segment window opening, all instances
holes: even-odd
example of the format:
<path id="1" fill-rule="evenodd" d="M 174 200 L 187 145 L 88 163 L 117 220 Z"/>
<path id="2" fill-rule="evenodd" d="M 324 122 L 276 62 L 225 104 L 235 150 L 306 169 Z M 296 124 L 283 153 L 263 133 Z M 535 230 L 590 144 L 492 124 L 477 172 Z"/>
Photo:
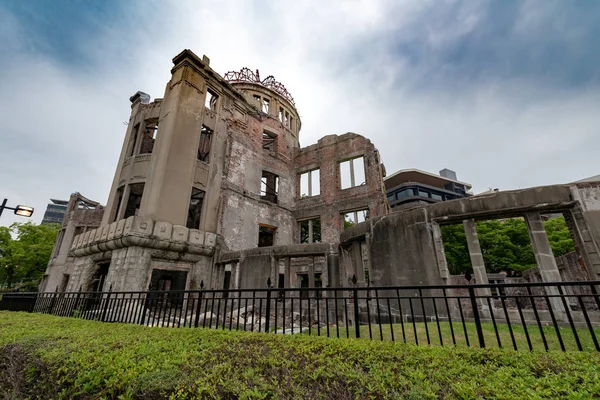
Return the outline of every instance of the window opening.
<path id="1" fill-rule="evenodd" d="M 272 173 L 265 171 L 262 172 L 260 195 L 261 193 L 261 199 L 266 200 L 273 203 L 277 203 L 278 193 L 278 185 L 279 177 Z"/>
<path id="2" fill-rule="evenodd" d="M 197 159 L 204 162 L 209 162 L 209 158 L 212 138 L 214 132 L 209 128 L 203 125 L 202 125 L 199 144 L 198 149 Z"/>
<path id="3" fill-rule="evenodd" d="M 103 291 L 103 288 L 110 265 L 110 263 L 103 263 L 98 265 L 96 271 L 92 277 L 91 287 L 93 292 L 99 292 Z"/>
<path id="4" fill-rule="evenodd" d="M 343 214 L 344 228 L 345 229 L 356 224 L 364 221 L 369 219 L 369 212 L 368 208 L 363 210 L 354 211 Z"/>
<path id="5" fill-rule="evenodd" d="M 309 286 L 309 278 L 308 274 L 297 274 L 298 280 L 300 283 L 300 288 L 308 288 Z M 300 291 L 300 296 L 301 298 L 305 298 L 309 296 L 309 291 L 305 290 L 304 291 Z"/>
<path id="6" fill-rule="evenodd" d="M 268 150 L 272 153 L 276 153 L 277 138 L 277 134 L 266 131 L 263 131 L 263 149 Z"/>
<path id="7" fill-rule="evenodd" d="M 307 220 L 299 221 L 300 227 L 300 243 L 321 243 L 321 222 L 319 217 Z"/>
<path id="8" fill-rule="evenodd" d="M 129 147 L 128 154 L 129 158 L 135 154 L 136 146 L 140 130 L 140 124 L 137 124 L 133 129 L 132 138 L 131 136 Z"/>
<path id="9" fill-rule="evenodd" d="M 218 96 L 213 92 L 209 89 L 207 92 L 205 103 L 205 107 L 214 112 L 216 113 Z"/>
<path id="10" fill-rule="evenodd" d="M 202 209 L 205 192 L 192 186 L 192 191 L 189 204 L 187 220 L 186 227 L 190 229 L 199 229 L 201 213 Z"/>
<path id="11" fill-rule="evenodd" d="M 285 274 L 281 274 L 280 272 L 278 280 L 278 288 L 283 289 L 281 288 L 285 288 Z M 281 298 L 285 297 L 285 291 L 279 291 L 277 295 Z"/>
<path id="12" fill-rule="evenodd" d="M 364 165 L 364 159 L 362 156 L 357 158 L 351 159 L 340 163 L 340 169 L 341 189 L 345 189 L 349 188 L 363 185 L 366 183 Z"/>
<path id="13" fill-rule="evenodd" d="M 115 203 L 113 207 L 113 215 L 112 222 L 115 222 L 118 218 L 122 199 L 124 190 L 124 186 L 117 189 L 117 190 L 115 198 L 116 199 Z"/>
<path id="14" fill-rule="evenodd" d="M 321 288 L 323 287 L 322 274 L 323 273 L 315 273 L 314 276 L 315 288 Z M 315 297 L 317 298 L 321 298 L 322 292 L 323 291 L 316 290 L 315 293 Z"/>
<path id="15" fill-rule="evenodd" d="M 279 120 L 279 121 L 283 123 L 284 121 L 284 112 L 283 108 L 280 107 L 278 116 Z"/>
<path id="16" fill-rule="evenodd" d="M 320 195 L 320 169 L 316 169 L 311 171 L 301 174 L 300 179 L 300 191 L 301 193 L 300 198 L 307 197 L 316 196 Z"/>
<path id="17" fill-rule="evenodd" d="M 285 111 L 284 123 L 284 127 L 285 126 L 289 128 L 290 126 L 290 116 L 288 111 Z"/>
<path id="18" fill-rule="evenodd" d="M 266 98 L 262 98 L 262 112 L 269 114 L 269 108 L 270 104 L 269 99 Z"/>
<path id="19" fill-rule="evenodd" d="M 158 121 L 153 121 L 151 122 L 147 122 L 145 128 L 143 136 L 140 150 L 140 154 L 150 154 L 153 152 L 153 148 L 155 143 L 158 129 Z"/>
<path id="20" fill-rule="evenodd" d="M 259 227 L 259 234 L 258 247 L 264 247 L 273 246 L 276 227 L 261 225 Z"/>
<path id="21" fill-rule="evenodd" d="M 289 127 L 292 131 L 293 129 L 293 118 L 290 114 L 289 121 Z"/>
<path id="22" fill-rule="evenodd" d="M 139 210 L 141 203 L 142 198 L 144 189 L 144 183 L 140 183 L 136 184 L 132 184 L 128 186 L 130 186 L 130 191 L 126 206 L 125 213 L 123 218 L 129 218 L 127 217 L 138 215 Z"/>
<path id="23" fill-rule="evenodd" d="M 60 289 L 59 291 L 61 292 L 65 292 L 67 288 L 70 279 L 70 275 L 68 274 L 63 274 L 63 277 L 61 283 Z"/>
<path id="24" fill-rule="evenodd" d="M 224 290 L 223 294 L 223 298 L 227 298 L 228 296 L 228 290 L 230 289 L 231 275 L 231 271 L 225 271 L 223 286 L 223 290 Z"/>

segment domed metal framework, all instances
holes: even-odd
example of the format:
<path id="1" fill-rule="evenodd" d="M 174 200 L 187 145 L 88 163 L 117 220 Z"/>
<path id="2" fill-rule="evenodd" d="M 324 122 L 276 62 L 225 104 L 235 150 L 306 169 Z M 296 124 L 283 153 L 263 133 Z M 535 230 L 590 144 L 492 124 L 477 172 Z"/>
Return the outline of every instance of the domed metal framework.
<path id="1" fill-rule="evenodd" d="M 224 79 L 230 83 L 247 82 L 260 84 L 274 91 L 283 97 L 295 106 L 295 103 L 293 98 L 284 85 L 280 82 L 276 81 L 273 75 L 270 75 L 261 81 L 258 68 L 255 72 L 244 66 L 240 71 L 229 71 L 224 75 Z"/>

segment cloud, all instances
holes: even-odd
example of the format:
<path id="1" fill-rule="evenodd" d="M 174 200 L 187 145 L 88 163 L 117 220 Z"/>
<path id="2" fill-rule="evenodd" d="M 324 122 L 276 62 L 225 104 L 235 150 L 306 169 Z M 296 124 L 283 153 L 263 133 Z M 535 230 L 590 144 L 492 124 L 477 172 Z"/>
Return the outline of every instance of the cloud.
<path id="1" fill-rule="evenodd" d="M 302 119 L 301 144 L 306 147 L 323 135 L 351 131 L 368 136 L 379 148 L 389 173 L 401 168 L 419 168 L 434 172 L 446 167 L 457 171 L 459 179 L 473 183 L 479 192 L 490 186 L 507 189 L 571 181 L 598 173 L 595 151 L 599 146 L 597 106 L 599 100 L 596 43 L 600 35 L 595 23 L 600 9 L 594 2 L 572 5 L 554 1 L 492 2 L 363 0 L 331 2 L 156 1 L 106 2 L 103 6 L 54 11 L 38 7 L 0 7 L 0 39 L 7 44 L 1 52 L 0 115 L 2 119 L 0 189 L 14 203 L 34 204 L 39 222 L 48 198 L 66 198 L 73 190 L 105 203 L 130 113 L 128 97 L 139 89 L 161 98 L 171 69 L 171 58 L 185 48 L 211 57 L 211 67 L 221 73 L 247 66 L 282 81 L 294 97 Z M 14 220 L 3 215 L 2 225 Z"/>

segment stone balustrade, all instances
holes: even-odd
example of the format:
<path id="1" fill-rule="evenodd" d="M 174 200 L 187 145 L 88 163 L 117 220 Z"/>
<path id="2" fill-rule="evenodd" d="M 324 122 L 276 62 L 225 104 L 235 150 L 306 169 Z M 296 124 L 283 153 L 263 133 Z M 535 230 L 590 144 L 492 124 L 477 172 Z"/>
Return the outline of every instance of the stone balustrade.
<path id="1" fill-rule="evenodd" d="M 155 221 L 146 217 L 132 216 L 127 219 L 123 219 L 76 236 L 70 250 L 70 255 L 80 257 L 127 247 L 137 246 L 177 252 L 212 256 L 215 250 L 217 235 L 213 233 L 192 229 L 162 221 Z"/>

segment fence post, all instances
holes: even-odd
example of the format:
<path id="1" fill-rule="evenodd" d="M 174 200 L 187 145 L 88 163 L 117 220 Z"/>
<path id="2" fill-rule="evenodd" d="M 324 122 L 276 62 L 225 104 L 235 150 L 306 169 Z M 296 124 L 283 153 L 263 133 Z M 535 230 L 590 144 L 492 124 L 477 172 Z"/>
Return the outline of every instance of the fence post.
<path id="1" fill-rule="evenodd" d="M 204 286 L 203 279 L 200 284 L 200 290 L 198 294 L 198 301 L 196 306 L 196 310 L 194 326 L 196 329 L 199 325 L 199 320 L 201 308 L 202 292 Z"/>
<path id="2" fill-rule="evenodd" d="M 471 286 L 468 287 L 474 319 L 479 340 L 479 344 L 481 348 L 485 348 L 485 342 L 482 329 L 476 298 L 474 288 Z"/>
<path id="3" fill-rule="evenodd" d="M 360 338 L 360 333 L 359 314 L 358 293 L 357 284 L 357 280 L 356 275 L 353 275 L 352 279 L 353 287 L 353 296 L 354 310 L 355 334 L 356 338 Z"/>
<path id="4" fill-rule="evenodd" d="M 270 276 L 267 280 L 267 286 L 266 303 L 267 301 L 266 308 L 266 317 L 265 328 L 265 332 L 269 333 L 270 326 L 271 298 L 271 281 Z"/>
<path id="5" fill-rule="evenodd" d="M 103 309 L 103 310 L 100 321 L 101 320 L 103 323 L 105 320 L 108 309 L 112 288 L 112 283 L 111 285 L 108 292 Z"/>
<path id="6" fill-rule="evenodd" d="M 53 314 L 53 311 L 56 299 L 58 295 L 59 286 L 57 285 L 54 293 L 52 297 L 52 298 L 48 313 L 51 315 Z"/>

